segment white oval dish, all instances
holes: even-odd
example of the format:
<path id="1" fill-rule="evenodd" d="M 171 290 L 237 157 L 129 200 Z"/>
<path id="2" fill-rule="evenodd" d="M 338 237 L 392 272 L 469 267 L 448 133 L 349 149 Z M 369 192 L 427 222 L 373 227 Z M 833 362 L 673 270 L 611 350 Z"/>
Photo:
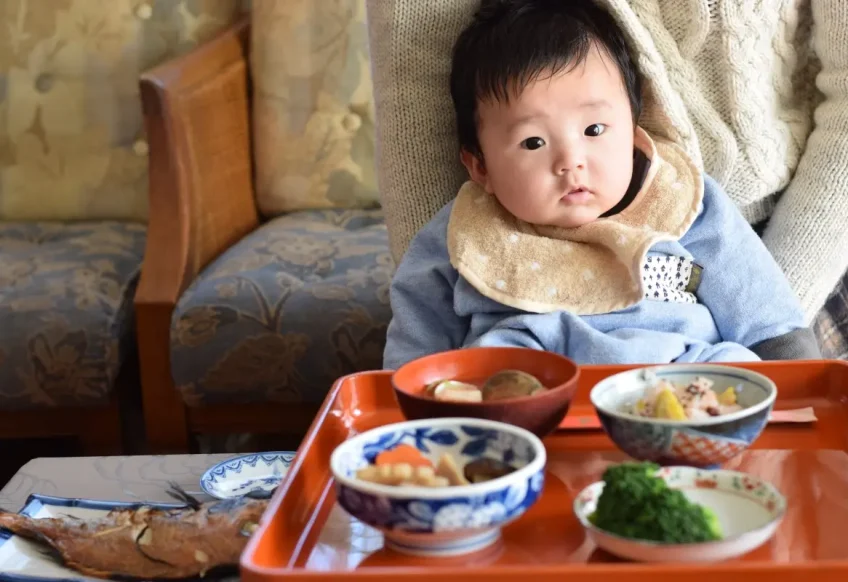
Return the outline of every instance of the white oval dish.
<path id="1" fill-rule="evenodd" d="M 296 453 L 288 451 L 239 455 L 216 464 L 205 472 L 200 479 L 200 487 L 206 494 L 219 499 L 225 499 L 239 497 L 253 490 L 271 491 L 277 487 L 287 472 Z"/>
<path id="2" fill-rule="evenodd" d="M 677 466 L 661 468 L 657 475 L 666 480 L 670 487 L 681 489 L 689 499 L 714 511 L 722 527 L 724 538 L 718 541 L 686 544 L 670 544 L 624 538 L 597 528 L 587 519 L 594 511 L 604 486 L 603 480 L 596 482 L 583 489 L 574 501 L 574 512 L 592 540 L 597 546 L 618 557 L 641 562 L 710 562 L 721 561 L 741 556 L 761 546 L 771 538 L 782 521 L 786 508 L 786 500 L 774 486 L 756 477 L 739 472 L 724 470 L 703 470 L 690 467 Z"/>

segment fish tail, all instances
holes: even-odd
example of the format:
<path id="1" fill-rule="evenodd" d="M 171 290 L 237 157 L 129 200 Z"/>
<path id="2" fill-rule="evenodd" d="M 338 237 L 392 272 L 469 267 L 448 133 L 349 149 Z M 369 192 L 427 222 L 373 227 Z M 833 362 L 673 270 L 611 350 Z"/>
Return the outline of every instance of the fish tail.
<path id="1" fill-rule="evenodd" d="M 17 513 L 0 509 L 0 529 L 6 529 L 15 533 L 16 530 L 25 528 L 30 523 L 28 518 Z"/>
<path id="2" fill-rule="evenodd" d="M 7 529 L 16 535 L 36 542 L 37 551 L 47 559 L 64 566 L 77 570 L 85 575 L 102 578 L 108 578 L 110 573 L 100 571 L 72 562 L 68 558 L 56 544 L 55 540 L 38 528 L 31 518 L 25 516 L 0 509 L 0 529 Z"/>
<path id="3" fill-rule="evenodd" d="M 23 538 L 29 539 L 39 544 L 39 549 L 47 556 L 61 563 L 64 563 L 64 557 L 56 545 L 54 539 L 41 530 L 29 517 L 18 514 L 0 513 L 0 528 L 6 528 L 14 534 Z"/>

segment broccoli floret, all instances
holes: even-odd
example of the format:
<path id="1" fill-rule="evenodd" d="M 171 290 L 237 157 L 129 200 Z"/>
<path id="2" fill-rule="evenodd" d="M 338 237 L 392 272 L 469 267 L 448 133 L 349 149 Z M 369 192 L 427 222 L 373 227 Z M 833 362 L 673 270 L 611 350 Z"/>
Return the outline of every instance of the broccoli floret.
<path id="1" fill-rule="evenodd" d="M 716 515 L 709 509 L 693 503 L 679 490 L 669 488 L 664 480 L 655 476 L 658 466 L 652 463 L 623 463 L 609 468 L 603 473 L 604 489 L 598 501 L 596 510 L 589 518 L 594 525 L 606 531 L 623 537 L 667 543 L 686 543 L 712 541 L 722 539 L 722 531 Z"/>
<path id="2" fill-rule="evenodd" d="M 717 516 L 711 509 L 701 506 L 707 525 L 708 529 L 714 537 L 712 539 L 718 540 L 722 538 L 723 534 L 721 526 Z"/>

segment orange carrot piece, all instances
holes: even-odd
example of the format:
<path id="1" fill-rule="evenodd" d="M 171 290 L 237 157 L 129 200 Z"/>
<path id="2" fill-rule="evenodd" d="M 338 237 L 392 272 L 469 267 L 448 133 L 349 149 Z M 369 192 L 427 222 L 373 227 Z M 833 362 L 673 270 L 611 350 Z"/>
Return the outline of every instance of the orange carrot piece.
<path id="1" fill-rule="evenodd" d="M 433 467 L 433 463 L 428 459 L 416 448 L 407 444 L 399 444 L 393 448 L 380 452 L 375 459 L 375 465 L 392 465 L 401 463 L 405 463 L 414 467 L 419 466 L 426 466 Z"/>

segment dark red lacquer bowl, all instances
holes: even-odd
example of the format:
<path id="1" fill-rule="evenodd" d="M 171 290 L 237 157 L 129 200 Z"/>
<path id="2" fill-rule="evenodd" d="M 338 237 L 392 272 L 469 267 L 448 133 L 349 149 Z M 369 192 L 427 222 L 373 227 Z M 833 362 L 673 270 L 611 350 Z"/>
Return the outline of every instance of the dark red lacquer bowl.
<path id="1" fill-rule="evenodd" d="M 527 429 L 542 438 L 554 431 L 565 417 L 577 387 L 579 368 L 572 360 L 554 353 L 527 348 L 494 348 L 482 347 L 441 352 L 420 358 L 403 365 L 392 375 L 392 382 L 399 407 L 408 420 L 451 417 L 472 417 L 504 422 Z M 480 385 L 487 378 L 500 371 L 509 369 L 523 371 L 536 377 L 548 390 L 534 395 L 495 401 L 476 403 L 438 401 L 424 394 L 425 387 L 435 381 L 451 379 Z"/>

